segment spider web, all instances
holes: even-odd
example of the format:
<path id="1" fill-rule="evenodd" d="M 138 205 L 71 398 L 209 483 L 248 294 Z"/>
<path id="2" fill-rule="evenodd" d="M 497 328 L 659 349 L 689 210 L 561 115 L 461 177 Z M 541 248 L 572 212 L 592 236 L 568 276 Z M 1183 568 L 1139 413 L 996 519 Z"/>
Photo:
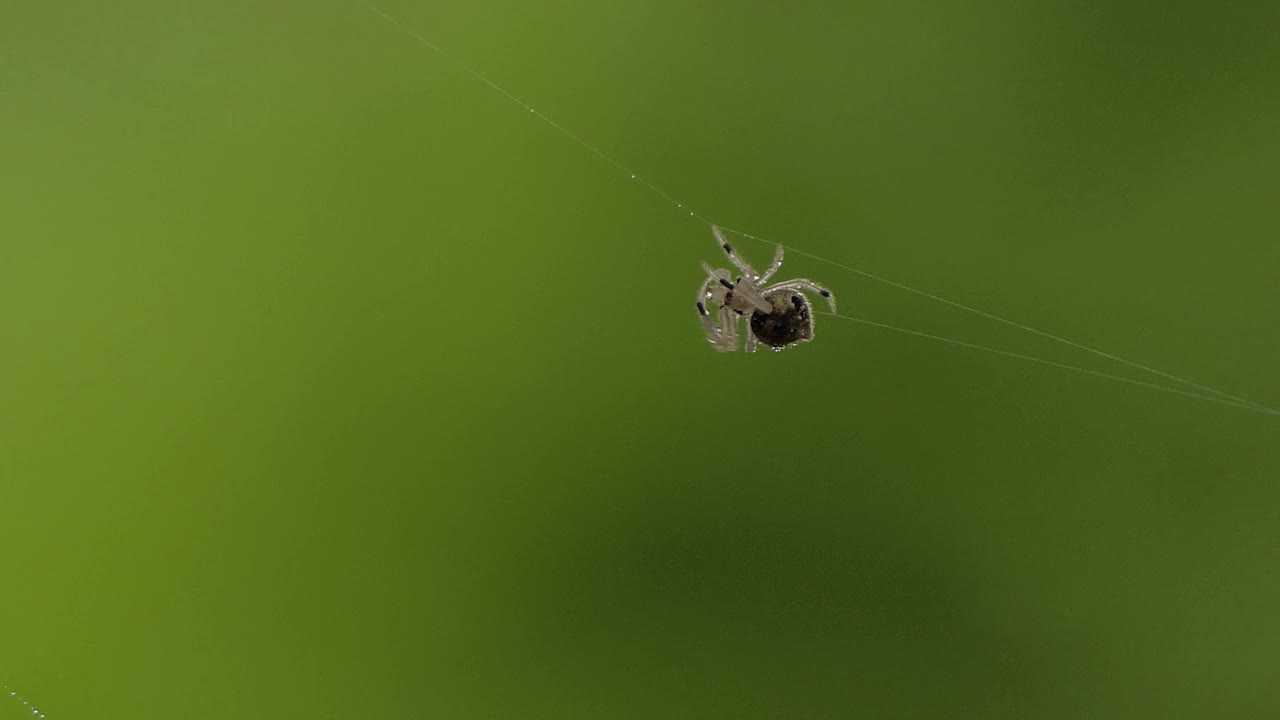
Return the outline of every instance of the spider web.
<path id="1" fill-rule="evenodd" d="M 1263 414 L 1280 416 L 1280 410 L 1155 367 L 967 305 L 851 265 L 826 258 L 790 245 L 778 243 L 745 231 L 719 226 L 725 232 L 770 245 L 781 245 L 788 251 L 946 306 L 1037 336 L 1174 383 L 1179 387 L 1145 381 L 1015 352 L 843 314 L 833 314 L 838 318 L 941 343 L 1039 364 L 1208 402 L 1231 406 Z M 469 63 L 443 48 L 406 23 L 373 4 L 365 2 L 366 7 L 402 32 L 567 138 L 670 205 L 683 216 L 696 221 L 710 229 L 717 226 L 712 220 L 675 197 L 491 79 Z"/>
<path id="2" fill-rule="evenodd" d="M 11 717 L 14 712 L 21 711 L 21 716 L 32 717 L 42 720 L 46 718 L 46 714 L 27 698 L 22 695 L 16 690 L 10 687 L 6 681 L 0 680 L 0 692 L 9 700 L 3 702 L 5 709 L 5 717 Z"/>

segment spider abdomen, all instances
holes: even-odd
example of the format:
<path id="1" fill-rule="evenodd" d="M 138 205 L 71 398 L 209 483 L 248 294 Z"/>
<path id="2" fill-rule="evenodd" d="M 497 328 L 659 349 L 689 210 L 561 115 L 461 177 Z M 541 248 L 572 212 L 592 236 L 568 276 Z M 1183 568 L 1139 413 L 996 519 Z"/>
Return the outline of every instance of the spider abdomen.
<path id="1" fill-rule="evenodd" d="M 768 313 L 757 310 L 750 316 L 750 330 L 760 342 L 772 348 L 780 349 L 798 342 L 804 342 L 812 339 L 812 318 L 809 304 L 802 294 L 788 290 L 777 290 L 764 296 L 774 310 Z"/>

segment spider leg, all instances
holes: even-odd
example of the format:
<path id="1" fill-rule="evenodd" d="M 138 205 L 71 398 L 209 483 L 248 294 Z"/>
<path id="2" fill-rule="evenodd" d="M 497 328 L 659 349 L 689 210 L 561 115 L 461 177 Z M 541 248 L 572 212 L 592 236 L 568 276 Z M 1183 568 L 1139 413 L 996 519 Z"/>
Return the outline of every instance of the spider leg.
<path id="1" fill-rule="evenodd" d="M 721 334 L 718 325 L 713 321 L 707 308 L 706 303 L 711 295 L 711 293 L 706 282 L 700 285 L 696 298 L 696 306 L 699 316 L 702 325 L 708 341 L 715 345 L 719 344 Z"/>
<path id="2" fill-rule="evenodd" d="M 770 313 L 774 311 L 773 307 L 765 298 L 764 294 L 756 283 L 747 281 L 744 277 L 744 281 L 735 285 L 734 291 L 748 301 L 756 310 L 766 313 Z"/>
<path id="3" fill-rule="evenodd" d="M 758 281 L 761 285 L 769 280 L 775 274 L 782 264 L 783 259 L 784 249 L 782 245 L 778 244 L 776 248 L 775 255 L 772 261 L 764 273 Z"/>
<path id="4" fill-rule="evenodd" d="M 745 352 L 750 353 L 756 352 L 758 342 L 749 325 L 744 329 L 745 341 Z"/>
<path id="5" fill-rule="evenodd" d="M 778 283 L 763 290 L 767 293 L 776 290 L 810 291 L 817 294 L 826 299 L 830 309 L 831 313 L 835 314 L 837 310 L 836 302 L 833 294 L 828 290 L 807 279 L 799 278 Z"/>
<path id="6" fill-rule="evenodd" d="M 738 254 L 725 238 L 722 232 L 717 226 L 713 225 L 711 228 L 716 240 L 735 267 L 748 278 L 754 281 L 760 277 L 758 273 L 742 258 Z"/>
<path id="7" fill-rule="evenodd" d="M 718 321 L 713 319 L 706 305 L 707 301 L 713 298 L 713 291 L 708 281 L 704 282 L 699 288 L 696 300 L 696 306 L 703 329 L 707 339 L 719 352 L 730 352 L 736 349 L 736 316 L 724 306 L 720 307 L 718 314 Z"/>
<path id="8" fill-rule="evenodd" d="M 715 287 L 713 301 L 722 305 L 726 292 L 740 295 L 745 299 L 757 310 L 764 312 L 772 312 L 773 308 L 765 299 L 763 294 L 755 283 L 745 278 L 741 278 L 739 282 L 730 282 L 728 271 L 723 269 L 716 270 L 711 268 L 707 263 L 703 262 L 702 267 L 708 275 L 708 285 Z"/>
<path id="9" fill-rule="evenodd" d="M 721 345 L 717 346 L 717 350 L 724 352 L 732 352 L 737 350 L 738 315 L 731 309 L 727 307 L 720 307 L 720 322 L 723 341 Z"/>
<path id="10" fill-rule="evenodd" d="M 729 283 L 724 287 L 732 287 L 731 274 L 727 269 L 714 269 L 707 263 L 704 260 L 701 265 L 708 277 L 709 284 L 713 284 L 725 282 Z"/>

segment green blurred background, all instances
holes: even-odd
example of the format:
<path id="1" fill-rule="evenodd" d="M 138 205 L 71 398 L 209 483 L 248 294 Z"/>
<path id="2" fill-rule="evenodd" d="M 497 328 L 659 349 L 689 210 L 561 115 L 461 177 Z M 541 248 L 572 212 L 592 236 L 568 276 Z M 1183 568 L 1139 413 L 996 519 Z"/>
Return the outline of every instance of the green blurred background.
<path id="1" fill-rule="evenodd" d="M 1260 718 L 1280 715 L 1280 419 L 819 317 L 817 342 L 783 354 L 717 355 L 706 345 L 691 307 L 701 260 L 722 261 L 706 229 L 355 1 L 8 2 L 0 10 L 0 676 L 53 718 L 402 717 L 445 718 Z M 1280 6 L 1273 2 L 706 3 L 381 1 L 381 7 L 706 216 L 1267 403 L 1280 403 L 1280 248 Z M 1143 379 L 1141 374 L 798 256 L 782 272 L 824 281 L 852 315 Z M 746 256 L 763 265 L 771 248 L 743 240 Z M 0 719 L 29 712 L 0 697 Z"/>

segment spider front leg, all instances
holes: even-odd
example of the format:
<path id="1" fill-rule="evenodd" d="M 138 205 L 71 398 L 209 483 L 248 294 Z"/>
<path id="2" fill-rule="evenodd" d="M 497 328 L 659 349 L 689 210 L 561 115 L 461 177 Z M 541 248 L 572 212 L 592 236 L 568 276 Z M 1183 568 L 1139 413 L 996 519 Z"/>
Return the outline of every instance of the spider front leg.
<path id="1" fill-rule="evenodd" d="M 711 228 L 715 238 L 733 265 L 749 279 L 753 281 L 757 280 L 761 276 L 744 259 L 739 256 L 732 246 L 725 238 L 718 226 L 712 225 Z"/>
<path id="2" fill-rule="evenodd" d="M 805 291 L 813 292 L 826 299 L 832 314 L 837 312 L 836 301 L 833 294 L 828 290 L 807 279 L 800 278 L 781 282 L 764 289 L 765 294 L 778 290 Z"/>
<path id="3" fill-rule="evenodd" d="M 762 284 L 768 281 L 777 271 L 780 267 L 783 261 L 784 248 L 782 244 L 778 244 L 775 252 L 775 256 L 763 275 L 759 278 L 758 282 Z"/>
<path id="4" fill-rule="evenodd" d="M 728 307 L 720 307 L 720 323 L 723 342 L 722 346 L 717 346 L 717 350 L 724 352 L 735 352 L 738 348 L 738 340 L 737 335 L 738 331 L 739 317 L 733 310 Z"/>
<path id="5" fill-rule="evenodd" d="M 720 352 L 731 352 L 737 349 L 736 329 L 737 316 L 726 307 L 720 306 L 718 313 L 718 322 L 712 318 L 706 304 L 708 300 L 712 299 L 713 293 L 709 283 L 704 282 L 699 289 L 696 301 L 696 306 L 707 340 Z"/>
<path id="6" fill-rule="evenodd" d="M 705 282 L 700 285 L 696 298 L 696 306 L 702 326 L 709 342 L 716 344 L 719 339 L 719 328 L 711 318 L 705 302 L 712 297 L 707 282 Z"/>
<path id="7" fill-rule="evenodd" d="M 740 312 L 746 312 L 751 308 L 765 312 L 772 312 L 772 307 L 764 297 L 755 283 L 747 281 L 743 278 L 739 278 L 739 282 L 733 282 L 729 280 L 730 274 L 727 270 L 721 269 L 717 270 L 710 267 L 707 263 L 703 262 L 702 266 L 708 277 L 708 285 L 712 291 L 711 301 L 719 305 L 727 305 Z M 735 301 L 734 297 L 741 298 Z"/>

